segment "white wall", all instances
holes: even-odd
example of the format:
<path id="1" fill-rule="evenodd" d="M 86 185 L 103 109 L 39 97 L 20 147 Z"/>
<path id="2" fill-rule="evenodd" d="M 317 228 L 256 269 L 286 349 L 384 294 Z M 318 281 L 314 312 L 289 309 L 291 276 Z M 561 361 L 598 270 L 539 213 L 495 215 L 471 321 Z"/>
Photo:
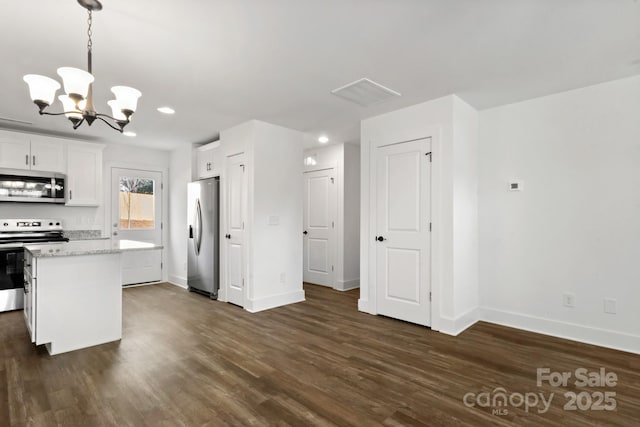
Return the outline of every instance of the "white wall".
<path id="1" fill-rule="evenodd" d="M 249 197 L 253 198 L 251 233 L 251 248 L 252 270 L 250 274 L 251 286 L 249 290 L 247 308 L 252 311 L 258 311 L 282 295 L 296 295 L 304 299 L 302 288 L 302 263 L 303 245 L 301 233 L 303 228 L 303 184 L 300 178 L 302 174 L 302 133 L 263 122 L 254 121 L 255 130 L 252 153 L 253 159 L 253 190 Z M 278 225 L 269 224 L 276 217 Z"/>
<path id="2" fill-rule="evenodd" d="M 636 352 L 640 352 L 640 190 L 640 76 L 629 78 L 488 110 L 481 112 L 480 139 L 480 276 L 482 316 L 486 320 L 549 334 Z M 617 299 L 617 314 L 604 314 L 604 297 Z M 518 179 L 524 181 L 524 192 L 508 192 L 508 181 Z M 564 292 L 575 294 L 575 308 L 563 307 Z"/>
<path id="3" fill-rule="evenodd" d="M 360 259 L 359 255 L 360 221 L 360 149 L 358 145 L 340 143 L 328 146 L 317 147 L 306 150 L 303 154 L 303 158 L 311 156 L 317 161 L 316 165 L 306 166 L 304 170 L 309 171 L 332 167 L 336 169 L 337 200 L 336 249 L 336 281 L 334 289 L 343 291 L 358 288 L 360 281 Z"/>
<path id="4" fill-rule="evenodd" d="M 172 283 L 187 288 L 187 282 L 187 185 L 192 179 L 192 148 L 190 144 L 174 150 L 170 153 L 169 174 L 169 194 L 168 201 L 169 207 L 168 220 L 169 224 L 168 257 L 168 280 Z"/>
<path id="5" fill-rule="evenodd" d="M 360 160 L 360 145 L 344 144 L 344 217 L 343 221 L 344 249 L 344 263 L 342 283 L 342 288 L 347 289 L 359 287 L 360 279 L 360 172 L 361 165 Z"/>
<path id="6" fill-rule="evenodd" d="M 468 325 L 477 319 L 479 314 L 477 310 L 479 302 L 478 257 L 478 128 L 479 118 L 476 110 L 457 97 L 453 97 L 453 104 L 453 255 L 454 269 L 453 278 L 454 296 L 453 300 L 454 304 L 453 310 L 456 318 L 467 318 L 466 322 L 462 321 L 463 325 Z"/>

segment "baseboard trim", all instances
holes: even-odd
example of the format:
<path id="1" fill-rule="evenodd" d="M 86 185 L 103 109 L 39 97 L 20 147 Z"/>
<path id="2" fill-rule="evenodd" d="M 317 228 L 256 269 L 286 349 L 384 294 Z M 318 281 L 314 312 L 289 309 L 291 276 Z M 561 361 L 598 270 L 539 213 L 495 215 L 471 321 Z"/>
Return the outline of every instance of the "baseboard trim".
<path id="1" fill-rule="evenodd" d="M 253 300 L 247 298 L 245 304 L 245 310 L 253 313 L 270 309 L 286 305 L 305 301 L 305 294 L 304 290 L 299 290 L 297 291 L 274 295 L 271 296 Z"/>
<path id="2" fill-rule="evenodd" d="M 364 312 L 370 314 L 375 314 L 370 311 L 369 302 L 368 300 L 360 299 L 358 299 L 358 311 Z"/>
<path id="3" fill-rule="evenodd" d="M 334 289 L 340 291 L 347 291 L 359 288 L 360 287 L 360 283 L 359 278 L 355 279 L 341 281 L 341 280 L 336 281 L 336 283 Z"/>
<path id="4" fill-rule="evenodd" d="M 186 278 L 178 276 L 173 275 L 169 275 L 168 278 L 168 282 L 173 285 L 186 289 L 188 289 L 187 280 Z"/>
<path id="5" fill-rule="evenodd" d="M 564 322 L 484 307 L 481 310 L 481 320 L 492 323 L 565 339 L 637 354 L 640 354 L 640 336 Z"/>
<path id="6" fill-rule="evenodd" d="M 439 332 L 453 336 L 457 336 L 465 330 L 472 326 L 480 320 L 480 310 L 478 307 L 474 307 L 465 313 L 455 318 L 445 317 L 440 317 L 438 322 Z"/>

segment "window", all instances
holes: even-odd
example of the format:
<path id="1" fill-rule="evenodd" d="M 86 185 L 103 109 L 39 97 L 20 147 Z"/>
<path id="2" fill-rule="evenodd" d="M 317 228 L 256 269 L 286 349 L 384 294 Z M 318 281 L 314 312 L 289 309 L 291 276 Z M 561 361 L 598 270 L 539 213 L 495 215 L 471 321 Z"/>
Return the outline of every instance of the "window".
<path id="1" fill-rule="evenodd" d="M 155 200 L 155 183 L 153 179 L 133 177 L 120 177 L 119 186 L 119 207 L 120 229 L 155 229 L 155 224 L 154 208 Z"/>

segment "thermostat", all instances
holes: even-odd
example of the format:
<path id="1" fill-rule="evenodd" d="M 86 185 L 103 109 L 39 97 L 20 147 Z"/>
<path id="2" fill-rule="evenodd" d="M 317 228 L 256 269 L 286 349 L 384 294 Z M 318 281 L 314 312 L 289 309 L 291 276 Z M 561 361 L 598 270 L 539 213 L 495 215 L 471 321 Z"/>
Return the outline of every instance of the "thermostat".
<path id="1" fill-rule="evenodd" d="M 523 182 L 521 181 L 510 181 L 509 184 L 509 191 L 522 191 L 523 189 Z"/>

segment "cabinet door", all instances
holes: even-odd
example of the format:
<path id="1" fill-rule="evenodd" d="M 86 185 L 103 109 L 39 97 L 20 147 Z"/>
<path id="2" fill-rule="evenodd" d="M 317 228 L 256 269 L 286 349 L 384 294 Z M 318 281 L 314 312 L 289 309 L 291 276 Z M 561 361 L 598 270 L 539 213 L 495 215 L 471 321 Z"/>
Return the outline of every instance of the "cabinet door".
<path id="1" fill-rule="evenodd" d="M 99 206 L 102 202 L 102 176 L 103 172 L 102 157 L 102 146 L 94 147 L 88 144 L 68 144 L 67 149 L 67 179 L 66 190 L 67 206 Z"/>
<path id="2" fill-rule="evenodd" d="M 206 150 L 197 150 L 197 172 L 198 178 L 206 178 L 213 177 L 216 171 L 214 169 L 214 159 L 215 149 L 210 149 Z"/>
<path id="3" fill-rule="evenodd" d="M 64 143 L 60 141 L 50 140 L 43 138 L 32 137 L 31 142 L 31 154 L 30 161 L 32 170 L 65 173 L 64 150 Z"/>
<path id="4" fill-rule="evenodd" d="M 28 139 L 21 136 L 16 136 L 1 134 L 0 137 L 0 168 L 26 169 L 30 169 L 30 143 Z"/>

